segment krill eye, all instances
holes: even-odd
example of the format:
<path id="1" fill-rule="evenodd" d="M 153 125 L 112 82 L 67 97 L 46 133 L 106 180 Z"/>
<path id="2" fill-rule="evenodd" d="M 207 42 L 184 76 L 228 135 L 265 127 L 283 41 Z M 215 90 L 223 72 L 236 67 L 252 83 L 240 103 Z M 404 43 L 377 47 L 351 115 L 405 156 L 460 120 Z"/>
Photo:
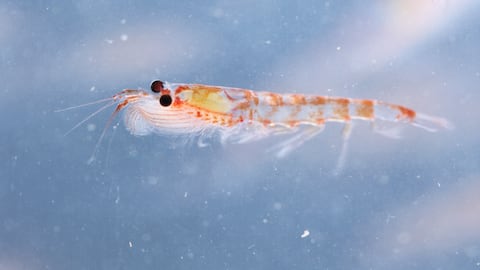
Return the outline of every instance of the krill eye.
<path id="1" fill-rule="evenodd" d="M 160 104 L 165 107 L 170 106 L 172 102 L 172 97 L 169 95 L 162 95 L 159 100 Z"/>
<path id="2" fill-rule="evenodd" d="M 162 91 L 163 89 L 164 91 L 164 84 L 163 82 L 159 80 L 156 80 L 152 82 L 151 86 L 151 90 L 156 93 L 158 93 Z"/>

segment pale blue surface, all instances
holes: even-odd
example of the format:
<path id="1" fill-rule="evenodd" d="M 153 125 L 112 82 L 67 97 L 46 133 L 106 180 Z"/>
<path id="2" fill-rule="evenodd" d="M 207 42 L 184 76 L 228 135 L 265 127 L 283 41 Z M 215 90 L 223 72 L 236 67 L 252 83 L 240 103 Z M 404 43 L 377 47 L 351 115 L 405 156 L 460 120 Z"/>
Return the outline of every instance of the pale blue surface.
<path id="1" fill-rule="evenodd" d="M 271 1 L 191 2 L 79 1 L 75 4 L 52 1 L 0 1 L 0 124 L 0 269 L 476 269 L 480 264 L 480 181 L 480 105 L 480 9 L 472 1 L 405 1 L 401 4 L 304 1 L 293 3 Z M 177 145 L 173 139 L 151 136 L 139 138 L 126 133 L 122 121 L 114 131 L 110 128 L 93 165 L 86 164 L 111 110 L 107 110 L 66 136 L 62 135 L 98 107 L 54 113 L 55 110 L 108 97 L 124 88 L 147 88 L 153 79 L 261 89 L 380 99 L 407 105 L 426 113 L 446 117 L 455 124 L 456 130 L 433 133 L 406 127 L 401 140 L 390 140 L 372 132 L 368 125 L 360 124 L 353 132 L 345 168 L 340 176 L 331 175 L 339 154 L 341 127 L 332 123 L 323 134 L 280 161 L 266 151 L 273 141 L 223 147 L 215 142 L 207 148 Z M 300 238 L 305 229 L 311 235 Z"/>

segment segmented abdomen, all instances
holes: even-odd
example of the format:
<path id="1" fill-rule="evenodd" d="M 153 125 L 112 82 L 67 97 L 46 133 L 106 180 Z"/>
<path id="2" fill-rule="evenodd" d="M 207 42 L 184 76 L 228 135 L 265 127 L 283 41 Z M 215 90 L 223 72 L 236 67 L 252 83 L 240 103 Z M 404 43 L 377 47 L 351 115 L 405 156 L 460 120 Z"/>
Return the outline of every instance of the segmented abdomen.
<path id="1" fill-rule="evenodd" d="M 316 96 L 303 95 L 299 94 L 278 94 L 267 92 L 251 92 L 244 97 L 248 100 L 249 106 L 243 106 L 246 117 L 253 121 L 257 121 L 267 125 L 273 125 L 280 124 L 294 127 L 301 124 L 316 125 L 322 125 L 330 121 L 345 122 L 355 119 L 359 119 L 372 121 L 377 120 L 411 122 L 415 119 L 415 111 L 402 106 L 387 103 L 374 100 L 368 100 L 344 98 L 340 97 Z"/>

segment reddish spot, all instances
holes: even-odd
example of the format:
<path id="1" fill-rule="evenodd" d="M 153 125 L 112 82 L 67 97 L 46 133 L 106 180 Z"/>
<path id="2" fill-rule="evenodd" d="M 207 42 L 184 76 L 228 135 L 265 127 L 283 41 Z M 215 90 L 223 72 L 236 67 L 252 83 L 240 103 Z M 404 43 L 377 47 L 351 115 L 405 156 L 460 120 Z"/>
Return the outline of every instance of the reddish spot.
<path id="1" fill-rule="evenodd" d="M 184 102 L 178 97 L 176 97 L 174 102 L 173 105 L 176 106 L 182 105 Z"/>
<path id="2" fill-rule="evenodd" d="M 318 125 L 324 125 L 325 123 L 325 119 L 323 118 L 319 118 L 315 120 Z"/>
<path id="3" fill-rule="evenodd" d="M 295 127 L 299 125 L 299 121 L 297 120 L 290 120 L 287 122 L 290 127 Z"/>
<path id="4" fill-rule="evenodd" d="M 127 99 L 122 102 L 123 103 L 118 104 L 115 110 L 115 112 L 117 112 L 123 109 L 130 101 L 130 99 Z"/>
<path id="5" fill-rule="evenodd" d="M 320 96 L 315 96 L 311 98 L 309 103 L 312 105 L 325 105 L 326 103 L 326 99 L 327 101 L 326 97 Z"/>
<path id="6" fill-rule="evenodd" d="M 332 98 L 331 101 L 342 106 L 346 106 L 349 105 L 350 101 L 349 99 L 345 98 Z"/>
<path id="7" fill-rule="evenodd" d="M 264 119 L 260 120 L 261 123 L 266 126 L 270 125 L 272 122 L 272 121 L 267 119 Z"/>
<path id="8" fill-rule="evenodd" d="M 197 117 L 202 117 L 202 115 L 200 111 L 197 111 L 196 114 Z"/>
<path id="9" fill-rule="evenodd" d="M 171 91 L 167 89 L 164 89 L 160 91 L 160 94 L 163 95 L 170 95 Z"/>
<path id="10" fill-rule="evenodd" d="M 413 110 L 402 106 L 398 106 L 398 108 L 400 112 L 401 116 L 400 114 L 398 117 L 403 118 L 407 118 L 411 120 L 413 120 L 415 118 L 416 114 L 417 113 Z"/>
<path id="11" fill-rule="evenodd" d="M 293 105 L 306 105 L 307 103 L 306 99 L 304 95 L 294 94 L 292 95 L 291 96 Z"/>

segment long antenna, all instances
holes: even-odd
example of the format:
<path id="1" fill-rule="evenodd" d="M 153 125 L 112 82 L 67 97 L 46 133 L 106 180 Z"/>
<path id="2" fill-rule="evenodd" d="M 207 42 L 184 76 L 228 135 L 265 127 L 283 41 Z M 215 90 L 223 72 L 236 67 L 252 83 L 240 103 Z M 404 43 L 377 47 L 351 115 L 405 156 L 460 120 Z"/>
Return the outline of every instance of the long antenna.
<path id="1" fill-rule="evenodd" d="M 111 102 L 103 106 L 85 118 L 74 126 L 63 135 L 66 136 L 69 134 L 84 123 L 102 111 L 111 106 L 115 104 L 115 101 L 111 101 Z M 88 106 L 84 104 L 82 105 L 76 106 L 77 108 L 79 107 Z M 70 107 L 72 108 L 63 109 L 62 111 L 70 109 L 72 109 L 75 107 Z M 101 103 L 98 101 L 92 104 Z M 91 104 L 87 104 L 90 105 L 92 105 Z M 109 100 L 111 100 L 110 98 Z"/>
<path id="2" fill-rule="evenodd" d="M 107 99 L 103 99 L 87 103 L 79 105 L 69 107 L 61 109 L 58 109 L 53 112 L 62 112 L 70 110 L 79 108 L 84 107 L 101 103 L 108 101 L 112 101 L 114 99 L 112 98 L 105 98 Z"/>
<path id="3" fill-rule="evenodd" d="M 102 141 L 105 136 L 106 132 L 108 128 L 112 123 L 116 116 L 120 111 L 123 107 L 122 104 L 124 103 L 122 103 L 118 105 L 115 110 L 111 115 L 108 120 L 97 142 L 90 158 L 88 159 L 87 164 L 90 164 L 95 161 L 95 157 L 100 145 Z M 112 104 L 110 102 L 109 106 L 114 104 Z M 105 106 L 101 108 L 103 110 Z M 97 113 L 99 112 L 95 112 L 95 114 Z"/>

